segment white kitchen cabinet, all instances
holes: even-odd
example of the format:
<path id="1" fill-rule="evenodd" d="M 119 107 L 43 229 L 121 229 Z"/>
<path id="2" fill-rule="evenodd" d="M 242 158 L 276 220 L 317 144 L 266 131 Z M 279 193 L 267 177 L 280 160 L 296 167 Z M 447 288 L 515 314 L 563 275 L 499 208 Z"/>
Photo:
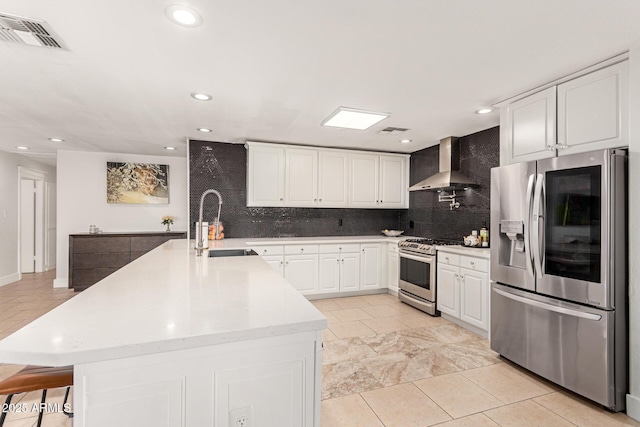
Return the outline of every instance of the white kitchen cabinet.
<path id="1" fill-rule="evenodd" d="M 285 189 L 284 185 L 285 175 L 285 152 L 284 148 L 267 145 L 258 144 L 251 145 L 248 153 L 247 176 L 247 206 L 258 206 L 267 207 L 284 206 Z"/>
<path id="2" fill-rule="evenodd" d="M 318 197 L 317 193 L 318 179 L 318 150 L 308 149 L 285 148 L 286 167 L 285 180 L 285 205 L 293 207 L 303 207 L 316 205 Z"/>
<path id="3" fill-rule="evenodd" d="M 380 173 L 379 197 L 381 206 L 387 208 L 402 208 L 407 207 L 405 198 L 408 198 L 406 175 L 407 169 L 407 163 L 405 157 L 379 155 Z"/>
<path id="4" fill-rule="evenodd" d="M 262 256 L 262 260 L 263 259 L 275 270 L 282 276 L 284 276 L 284 256 L 280 255 L 272 255 L 270 256 Z"/>
<path id="5" fill-rule="evenodd" d="M 319 292 L 323 293 L 336 292 L 355 291 L 359 289 L 359 277 L 360 255 L 358 252 L 344 253 L 319 254 Z"/>
<path id="6" fill-rule="evenodd" d="M 485 258 L 457 254 L 439 250 L 437 257 L 437 307 L 440 312 L 453 318 L 461 320 L 465 324 L 474 327 L 476 332 L 486 333 L 489 328 L 489 260 Z"/>
<path id="7" fill-rule="evenodd" d="M 395 294 L 397 294 L 399 287 L 399 264 L 400 262 L 397 243 L 388 243 L 387 262 L 387 288 Z"/>
<path id="8" fill-rule="evenodd" d="M 558 155 L 565 155 L 600 149 L 620 147 L 628 145 L 628 114 L 629 103 L 628 62 L 625 61 L 558 85 Z"/>
<path id="9" fill-rule="evenodd" d="M 602 68 L 580 75 L 573 76 L 545 89 L 514 101 L 508 101 L 501 105 L 501 164 L 508 164 L 529 161 L 602 149 L 628 146 L 629 136 L 629 92 L 628 61 L 625 60 Z"/>
<path id="10" fill-rule="evenodd" d="M 489 282 L 487 273 L 461 268 L 460 271 L 460 281 L 461 285 L 460 292 L 460 319 L 483 330 L 488 330 L 489 325 L 488 322 L 489 318 L 488 307 L 488 296 Z"/>
<path id="11" fill-rule="evenodd" d="M 527 97 L 513 102 L 506 107 L 506 118 L 507 154 L 509 158 L 509 163 L 515 163 L 542 159 L 556 156 L 554 146 L 556 139 L 556 87 L 551 87 Z"/>
<path id="12" fill-rule="evenodd" d="M 404 156 L 398 156 L 367 154 L 351 154 L 350 159 L 350 174 L 349 205 L 353 207 L 370 208 L 408 208 L 408 203 L 407 177 L 408 173 L 408 159 Z"/>
<path id="13" fill-rule="evenodd" d="M 320 207 L 330 207 L 335 208 L 348 206 L 348 154 L 337 150 L 319 150 L 318 155 L 318 201 L 317 205 Z"/>
<path id="14" fill-rule="evenodd" d="M 318 254 L 306 254 L 304 255 L 285 255 L 284 260 L 284 277 L 292 286 L 303 294 L 313 294 L 318 292 Z"/>
<path id="15" fill-rule="evenodd" d="M 246 142 L 249 150 L 247 170 L 247 206 L 285 207 L 378 208 L 408 208 L 408 193 L 409 155 L 391 154 L 383 155 L 375 153 L 336 149 L 302 148 L 294 146 L 253 142 Z"/>
<path id="16" fill-rule="evenodd" d="M 371 208 L 379 207 L 379 156 L 375 154 L 352 154 L 350 157 L 350 177 L 349 200 L 349 205 L 353 207 Z"/>
<path id="17" fill-rule="evenodd" d="M 369 244 L 361 244 L 360 271 L 360 290 L 376 289 L 381 288 L 381 274 L 382 270 L 381 257 L 381 243 L 373 243 Z"/>
<path id="18" fill-rule="evenodd" d="M 449 265 L 438 262 L 437 267 L 437 309 L 442 312 L 458 318 L 460 317 L 460 300 L 459 267 Z"/>

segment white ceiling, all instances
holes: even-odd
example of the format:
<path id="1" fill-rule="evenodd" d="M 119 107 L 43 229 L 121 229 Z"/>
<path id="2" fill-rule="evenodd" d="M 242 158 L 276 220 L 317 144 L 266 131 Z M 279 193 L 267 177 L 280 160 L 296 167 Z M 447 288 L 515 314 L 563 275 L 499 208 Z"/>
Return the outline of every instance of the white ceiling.
<path id="1" fill-rule="evenodd" d="M 499 124 L 498 112 L 479 116 L 474 111 L 627 50 L 640 42 L 640 0 L 318 0 L 134 0 L 0 0 L 0 11 L 47 21 L 67 45 L 68 50 L 33 47 L 0 41 L 0 149 L 15 153 L 17 144 L 30 147 L 28 154 L 53 162 L 56 149 L 130 153 L 154 155 L 186 155 L 186 138 L 231 142 L 254 140 L 411 152 L 436 144 L 441 137 L 466 135 Z M 365 131 L 320 127 L 320 122 L 339 105 L 391 113 L 391 117 Z M 205 21 L 199 28 L 183 28 L 165 18 L 164 7 L 179 2 L 200 11 Z M 414 139 L 410 145 L 398 144 L 399 137 L 377 133 L 386 126 L 410 128 L 403 137 Z M 194 91 L 213 94 L 213 101 L 199 103 L 188 96 Z M 197 132 L 197 127 L 212 127 L 210 135 Z M 51 143 L 47 137 L 63 137 L 64 143 Z M 176 153 L 162 149 L 166 145 L 177 146 Z"/>

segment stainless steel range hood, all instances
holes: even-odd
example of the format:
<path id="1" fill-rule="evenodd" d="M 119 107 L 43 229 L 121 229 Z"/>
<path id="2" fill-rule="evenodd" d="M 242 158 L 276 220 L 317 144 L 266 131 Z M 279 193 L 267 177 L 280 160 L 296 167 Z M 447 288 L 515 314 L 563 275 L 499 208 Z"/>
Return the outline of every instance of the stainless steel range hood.
<path id="1" fill-rule="evenodd" d="M 436 174 L 409 187 L 409 191 L 428 191 L 451 190 L 460 190 L 471 187 L 478 187 L 477 183 L 459 172 L 459 163 L 460 153 L 458 137 L 448 137 L 440 141 L 439 164 L 439 173 Z"/>

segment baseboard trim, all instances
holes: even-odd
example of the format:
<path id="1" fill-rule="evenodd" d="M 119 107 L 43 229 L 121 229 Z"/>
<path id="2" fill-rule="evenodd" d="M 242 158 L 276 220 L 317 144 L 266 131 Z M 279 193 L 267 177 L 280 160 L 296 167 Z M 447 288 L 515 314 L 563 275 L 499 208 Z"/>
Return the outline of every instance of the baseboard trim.
<path id="1" fill-rule="evenodd" d="M 68 279 L 66 278 L 55 278 L 53 282 L 53 287 L 56 288 L 68 288 Z"/>
<path id="2" fill-rule="evenodd" d="M 626 394 L 626 412 L 628 416 L 636 420 L 640 420 L 640 398 L 635 396 L 631 394 Z"/>
<path id="3" fill-rule="evenodd" d="M 3 286 L 17 281 L 20 280 L 20 273 L 15 273 L 2 277 L 0 277 L 0 286 Z"/>

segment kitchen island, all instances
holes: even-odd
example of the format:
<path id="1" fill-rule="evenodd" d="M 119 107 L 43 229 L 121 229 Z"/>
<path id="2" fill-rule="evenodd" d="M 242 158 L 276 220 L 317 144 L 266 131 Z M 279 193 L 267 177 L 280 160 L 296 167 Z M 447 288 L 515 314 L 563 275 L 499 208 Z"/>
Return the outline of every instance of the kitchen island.
<path id="1" fill-rule="evenodd" d="M 319 426 L 322 332 L 327 326 L 327 319 L 259 257 L 195 257 L 193 240 L 172 240 L 153 250 L 0 342 L 0 363 L 31 364 L 50 366 L 74 365 L 74 426 L 227 426 L 242 416 L 252 421 L 252 425 L 275 426 Z"/>

